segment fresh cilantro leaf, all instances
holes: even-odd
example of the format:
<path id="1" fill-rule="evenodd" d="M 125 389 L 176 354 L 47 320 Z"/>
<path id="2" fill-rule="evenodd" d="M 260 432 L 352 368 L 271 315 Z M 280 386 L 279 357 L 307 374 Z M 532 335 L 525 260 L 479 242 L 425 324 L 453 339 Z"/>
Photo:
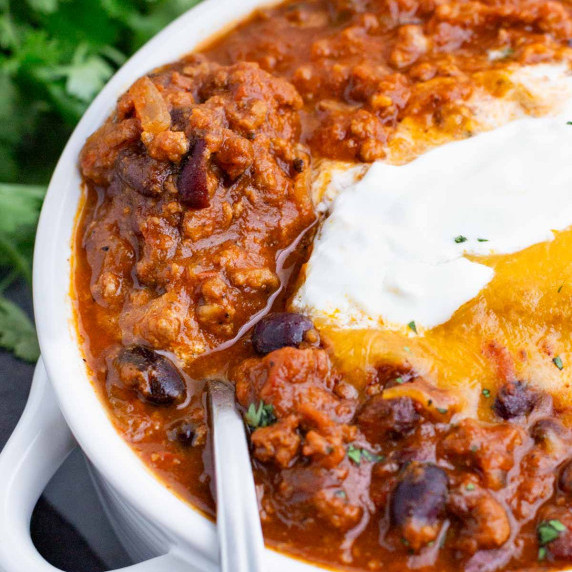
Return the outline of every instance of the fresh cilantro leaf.
<path id="1" fill-rule="evenodd" d="M 39 356 L 39 348 L 34 327 L 30 320 L 20 308 L 4 297 L 0 296 L 0 347 L 13 351 L 16 356 L 26 361 L 33 362 L 37 360 Z"/>
<path id="2" fill-rule="evenodd" d="M 35 10 L 39 12 L 46 13 L 46 14 L 55 12 L 58 7 L 58 0 L 26 0 L 30 7 Z"/>
<path id="3" fill-rule="evenodd" d="M 265 427 L 273 424 L 277 420 L 274 413 L 274 407 L 270 404 L 266 404 L 261 400 L 257 408 L 254 402 L 250 404 L 245 415 L 245 420 L 248 425 L 253 428 Z"/>
<path id="4" fill-rule="evenodd" d="M 482 394 L 485 398 L 489 398 L 491 394 L 489 389 L 484 388 L 482 391 Z"/>
<path id="5" fill-rule="evenodd" d="M 0 232 L 10 236 L 22 225 L 36 225 L 42 203 L 46 190 L 44 186 L 36 185 L 0 184 Z"/>
<path id="6" fill-rule="evenodd" d="M 112 74 L 136 48 L 184 11 L 197 4 L 198 0 L 62 0 L 0 0 L 0 134 L 0 293 L 12 279 L 23 276 L 31 283 L 31 265 L 35 227 L 44 192 L 43 187 L 48 181 L 56 161 L 73 128 L 93 98 Z M 26 345 L 0 330 L 1 339 L 9 340 L 1 346 L 16 349 L 19 356 L 32 356 Z M 6 319 L 5 307 L 2 316 Z"/>
<path id="7" fill-rule="evenodd" d="M 475 490 L 475 485 L 472 483 L 468 483 L 465 488 L 467 491 L 471 491 Z"/>
<path id="8" fill-rule="evenodd" d="M 538 551 L 538 560 L 541 561 L 545 559 L 547 555 L 547 551 L 546 547 L 540 547 Z"/>
<path id="9" fill-rule="evenodd" d="M 0 184 L 0 265 L 8 266 L 16 270 L 31 284 L 31 278 L 33 243 L 36 225 L 46 188 L 40 186 Z"/>
<path id="10" fill-rule="evenodd" d="M 461 235 L 458 235 L 454 240 L 457 244 L 466 242 L 468 240 L 465 236 Z"/>
<path id="11" fill-rule="evenodd" d="M 489 240 L 490 239 L 481 238 L 477 238 L 477 241 L 480 242 L 488 242 Z"/>
<path id="12" fill-rule="evenodd" d="M 53 79 L 66 78 L 66 83 L 65 88 L 67 93 L 84 102 L 90 102 L 93 97 L 99 92 L 113 73 L 113 68 L 107 61 L 97 54 L 90 53 L 87 44 L 79 45 L 74 55 L 72 61 L 69 65 L 53 68 L 52 75 Z"/>
<path id="13" fill-rule="evenodd" d="M 556 356 L 552 361 L 559 370 L 562 370 L 564 367 L 562 360 L 560 356 Z"/>
<path id="14" fill-rule="evenodd" d="M 408 328 L 412 330 L 413 332 L 417 334 L 418 333 L 415 321 L 412 321 L 407 324 Z"/>

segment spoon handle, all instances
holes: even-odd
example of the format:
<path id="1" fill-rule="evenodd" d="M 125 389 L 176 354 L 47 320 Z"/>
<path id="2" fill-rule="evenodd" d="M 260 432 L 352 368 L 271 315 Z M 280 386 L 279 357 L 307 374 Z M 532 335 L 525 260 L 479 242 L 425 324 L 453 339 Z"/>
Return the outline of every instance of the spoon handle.
<path id="1" fill-rule="evenodd" d="M 212 379 L 209 383 L 209 393 L 213 436 L 215 468 L 217 512 L 217 526 L 220 548 L 221 572 L 263 572 L 264 545 L 244 423 L 236 408 L 234 387 L 228 383 Z"/>

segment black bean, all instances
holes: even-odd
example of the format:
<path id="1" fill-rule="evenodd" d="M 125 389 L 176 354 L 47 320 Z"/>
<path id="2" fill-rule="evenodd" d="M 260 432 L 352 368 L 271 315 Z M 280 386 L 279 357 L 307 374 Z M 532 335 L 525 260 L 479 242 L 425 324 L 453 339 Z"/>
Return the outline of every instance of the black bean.
<path id="1" fill-rule="evenodd" d="M 157 196 L 162 192 L 164 183 L 171 172 L 171 169 L 168 163 L 157 161 L 148 156 L 144 151 L 139 152 L 132 150 L 128 150 L 123 152 L 119 155 L 115 166 L 117 174 L 122 182 L 142 195 L 147 196 Z"/>
<path id="2" fill-rule="evenodd" d="M 125 385 L 134 389 L 141 400 L 157 405 L 168 405 L 183 401 L 186 396 L 186 384 L 180 372 L 170 359 L 145 346 L 131 346 L 121 350 L 117 358 L 116 363 L 121 379 Z"/>
<path id="3" fill-rule="evenodd" d="M 194 145 L 192 150 L 188 155 L 184 162 L 178 177 L 177 186 L 181 202 L 190 208 L 199 209 L 208 208 L 210 199 L 209 194 L 207 174 L 208 163 L 207 158 L 207 146 L 205 140 L 199 139 Z"/>
<path id="4" fill-rule="evenodd" d="M 196 426 L 192 423 L 186 420 L 182 420 L 172 425 L 168 432 L 168 436 L 171 441 L 177 442 L 185 446 L 189 446 L 193 444 L 196 436 Z"/>
<path id="5" fill-rule="evenodd" d="M 305 334 L 314 328 L 312 321 L 300 314 L 286 312 L 270 314 L 266 316 L 256 324 L 253 331 L 252 338 L 253 347 L 259 354 L 266 354 L 286 346 L 298 347 L 304 340 Z"/>
<path id="6" fill-rule="evenodd" d="M 572 461 L 567 461 L 564 465 L 560 473 L 559 482 L 559 486 L 561 490 L 568 494 L 572 494 Z"/>
<path id="7" fill-rule="evenodd" d="M 400 474 L 400 479 L 391 496 L 390 503 L 390 518 L 394 525 L 404 527 L 412 519 L 428 525 L 433 525 L 438 521 L 444 512 L 448 491 L 448 481 L 446 473 L 436 465 L 412 462 Z"/>
<path id="8" fill-rule="evenodd" d="M 506 420 L 521 416 L 528 415 L 534 407 L 536 400 L 536 395 L 522 381 L 513 381 L 505 384 L 500 389 L 493 405 L 493 409 L 498 416 Z"/>
<path id="9" fill-rule="evenodd" d="M 305 163 L 303 159 L 297 158 L 293 160 L 293 167 L 296 172 L 299 173 L 303 172 L 305 167 Z"/>

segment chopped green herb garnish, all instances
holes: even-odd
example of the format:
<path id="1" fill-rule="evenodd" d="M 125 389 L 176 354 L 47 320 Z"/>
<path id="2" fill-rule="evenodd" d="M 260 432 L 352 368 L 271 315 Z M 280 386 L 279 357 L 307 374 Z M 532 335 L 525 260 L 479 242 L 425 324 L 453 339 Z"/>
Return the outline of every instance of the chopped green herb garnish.
<path id="1" fill-rule="evenodd" d="M 411 351 L 410 347 L 406 346 L 403 347 L 404 351 L 408 352 L 412 352 Z"/>
<path id="2" fill-rule="evenodd" d="M 489 240 L 490 239 L 481 238 L 477 238 L 477 241 L 480 242 L 488 242 Z"/>
<path id="3" fill-rule="evenodd" d="M 369 461 L 374 463 L 384 460 L 384 457 L 373 453 L 365 449 L 356 447 L 352 445 L 350 445 L 347 450 L 348 458 L 358 465 L 360 464 L 362 460 Z"/>
<path id="4" fill-rule="evenodd" d="M 396 383 L 401 384 L 405 383 L 405 380 L 400 376 L 395 379 L 395 381 Z"/>
<path id="5" fill-rule="evenodd" d="M 567 121 L 566 125 L 567 124 L 568 125 L 572 125 L 572 121 Z"/>
<path id="6" fill-rule="evenodd" d="M 563 532 L 566 530 L 566 526 L 560 521 L 555 519 L 552 519 L 548 521 L 549 525 L 559 532 Z"/>
<path id="7" fill-rule="evenodd" d="M 417 334 L 418 333 L 417 328 L 415 322 L 416 321 L 410 321 L 407 326 L 415 333 Z"/>
<path id="8" fill-rule="evenodd" d="M 446 408 L 437 408 L 437 411 L 442 414 L 444 414 L 448 413 L 448 409 Z"/>
<path id="9" fill-rule="evenodd" d="M 337 497 L 342 498 L 347 498 L 347 495 L 345 491 L 343 490 L 338 490 L 333 494 Z"/>
<path id="10" fill-rule="evenodd" d="M 470 449 L 472 453 L 473 452 L 477 452 L 479 450 L 479 446 L 477 445 L 471 445 Z"/>
<path id="11" fill-rule="evenodd" d="M 467 491 L 471 491 L 475 490 L 475 485 L 472 483 L 468 483 L 470 484 L 467 484 L 465 488 L 466 488 Z"/>
<path id="12" fill-rule="evenodd" d="M 348 458 L 358 465 L 360 464 L 362 455 L 362 450 L 353 446 L 354 445 L 350 445 L 348 448 L 347 452 Z"/>
<path id="13" fill-rule="evenodd" d="M 557 356 L 552 360 L 553 362 L 559 370 L 562 370 L 564 366 L 562 360 L 560 356 Z"/>
<path id="14" fill-rule="evenodd" d="M 482 391 L 482 394 L 485 398 L 489 398 L 491 394 L 489 389 L 484 388 Z"/>
<path id="15" fill-rule="evenodd" d="M 406 539 L 402 537 L 401 537 L 400 541 L 406 546 L 409 546 L 409 541 Z"/>
<path id="16" fill-rule="evenodd" d="M 457 244 L 466 242 L 468 240 L 465 236 L 461 235 L 458 235 L 454 240 Z"/>
<path id="17" fill-rule="evenodd" d="M 246 414 L 245 415 L 245 420 L 248 425 L 253 428 L 266 427 L 276 422 L 276 417 L 274 413 L 274 407 L 270 404 L 266 404 L 261 400 L 257 408 L 254 402 L 250 404 Z"/>
<path id="18" fill-rule="evenodd" d="M 539 544 L 543 546 L 555 540 L 559 537 L 560 533 L 566 530 L 566 528 L 559 520 L 551 519 L 553 520 L 545 521 L 541 522 L 537 527 L 537 535 Z"/>
<path id="19" fill-rule="evenodd" d="M 564 285 L 564 283 L 562 283 L 559 287 L 557 291 L 559 293 L 560 293 Z"/>
<path id="20" fill-rule="evenodd" d="M 538 551 L 538 560 L 541 561 L 545 559 L 547 555 L 547 551 L 546 547 L 540 547 Z"/>

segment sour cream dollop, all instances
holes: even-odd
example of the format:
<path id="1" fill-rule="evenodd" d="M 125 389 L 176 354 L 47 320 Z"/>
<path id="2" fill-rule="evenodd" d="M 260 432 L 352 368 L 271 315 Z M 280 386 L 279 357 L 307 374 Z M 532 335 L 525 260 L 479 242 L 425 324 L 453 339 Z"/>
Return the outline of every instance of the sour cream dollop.
<path id="1" fill-rule="evenodd" d="M 332 203 L 330 213 L 316 239 L 304 282 L 292 302 L 295 307 L 313 316 L 344 327 L 369 327 L 381 324 L 400 329 L 411 321 L 424 328 L 431 328 L 448 321 L 457 309 L 477 295 L 494 277 L 494 269 L 466 255 L 511 254 L 539 242 L 552 240 L 554 230 L 562 230 L 572 225 L 572 123 L 572 101 L 555 117 L 520 119 L 497 129 L 463 141 L 446 144 L 403 166 L 375 162 L 361 179 L 348 185 L 346 172 L 343 184 L 344 189 Z"/>

